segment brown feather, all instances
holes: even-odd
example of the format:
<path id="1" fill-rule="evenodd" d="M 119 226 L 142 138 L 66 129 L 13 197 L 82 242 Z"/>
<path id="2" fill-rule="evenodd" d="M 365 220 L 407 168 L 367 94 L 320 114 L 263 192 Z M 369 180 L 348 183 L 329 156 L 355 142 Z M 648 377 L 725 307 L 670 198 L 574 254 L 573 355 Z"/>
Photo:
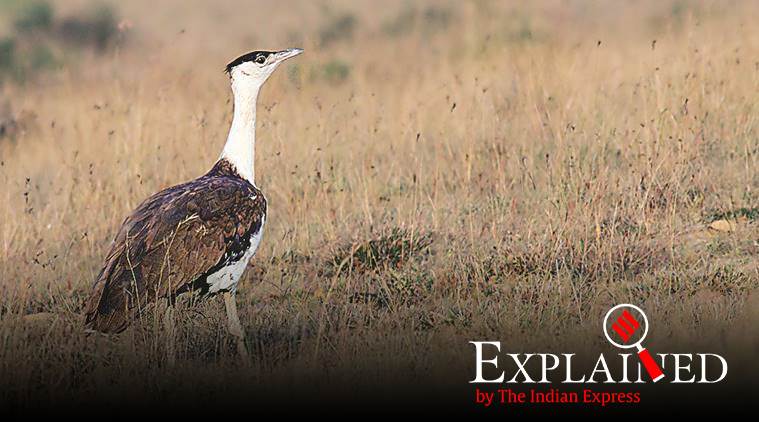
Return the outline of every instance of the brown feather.
<path id="1" fill-rule="evenodd" d="M 207 275 L 224 265 L 226 260 L 234 258 L 254 234 L 260 230 L 266 211 L 266 201 L 259 190 L 237 174 L 231 164 L 222 159 L 205 175 L 192 181 L 163 190 L 144 201 L 123 223 L 106 257 L 104 265 L 95 282 L 90 296 L 85 305 L 85 319 L 87 328 L 103 332 L 121 332 L 144 309 L 159 298 L 172 298 L 186 291 L 199 288 Z"/>

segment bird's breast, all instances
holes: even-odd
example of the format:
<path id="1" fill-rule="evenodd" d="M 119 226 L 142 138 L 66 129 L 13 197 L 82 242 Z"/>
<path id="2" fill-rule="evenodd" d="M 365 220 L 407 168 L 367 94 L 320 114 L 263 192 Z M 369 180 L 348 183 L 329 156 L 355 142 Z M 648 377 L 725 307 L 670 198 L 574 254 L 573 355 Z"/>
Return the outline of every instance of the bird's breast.
<path id="1" fill-rule="evenodd" d="M 249 241 L 244 249 L 239 254 L 235 254 L 225 257 L 227 261 L 219 270 L 211 274 L 206 278 L 207 288 L 207 293 L 212 295 L 225 291 L 236 291 L 237 285 L 243 274 L 249 262 L 256 252 L 262 238 L 265 220 L 265 216 L 262 217 L 260 226 L 258 230 L 250 235 Z"/>

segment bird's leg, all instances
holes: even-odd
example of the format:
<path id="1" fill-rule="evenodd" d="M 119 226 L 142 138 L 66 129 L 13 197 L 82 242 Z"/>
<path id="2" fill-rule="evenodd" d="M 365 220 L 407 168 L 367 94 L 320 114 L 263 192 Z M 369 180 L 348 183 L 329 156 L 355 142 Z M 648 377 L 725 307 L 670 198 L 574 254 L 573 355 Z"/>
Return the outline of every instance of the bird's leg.
<path id="1" fill-rule="evenodd" d="M 165 328 L 167 361 L 169 366 L 174 366 L 176 358 L 175 353 L 175 330 L 174 307 L 170 298 L 167 302 L 164 317 L 164 324 Z"/>
<path id="2" fill-rule="evenodd" d="M 238 317 L 237 310 L 235 293 L 229 292 L 225 292 L 223 293 L 228 321 L 228 328 L 230 333 L 237 338 L 237 346 L 239 357 L 247 362 L 248 360 L 248 353 L 245 341 L 245 336 L 244 331 Z"/>

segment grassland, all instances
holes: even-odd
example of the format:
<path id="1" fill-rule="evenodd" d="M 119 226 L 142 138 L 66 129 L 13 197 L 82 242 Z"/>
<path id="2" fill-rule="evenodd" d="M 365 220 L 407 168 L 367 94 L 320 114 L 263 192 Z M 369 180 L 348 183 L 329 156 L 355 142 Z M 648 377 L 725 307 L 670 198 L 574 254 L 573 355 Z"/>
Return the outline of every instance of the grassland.
<path id="1" fill-rule="evenodd" d="M 504 339 L 517 348 L 556 347 L 571 340 L 596 351 L 604 343 L 597 330 L 606 308 L 621 301 L 641 304 L 652 320 L 651 342 L 692 343 L 693 338 L 753 356 L 759 349 L 755 326 L 759 319 L 759 198 L 759 30 L 752 19 L 759 11 L 752 2 L 545 2 L 541 3 L 437 2 L 376 4 L 371 2 L 287 3 L 241 2 L 215 6 L 205 3 L 139 1 L 119 6 L 120 17 L 128 20 L 122 42 L 105 52 L 59 50 L 60 65 L 20 82 L 5 80 L 1 92 L 20 128 L 0 141 L 0 391 L 0 402 L 28 406 L 41 396 L 53 400 L 99 394 L 117 399 L 137 387 L 145 395 L 170 398 L 181 393 L 167 385 L 224 393 L 231 380 L 278 381 L 282 392 L 306 379 L 349 387 L 355 381 L 403 379 L 444 366 L 468 375 L 471 358 L 466 339 Z M 165 365 L 163 328 L 150 313 L 119 338 L 86 337 L 78 314 L 118 224 L 143 199 L 157 190 L 203 174 L 218 156 L 232 116 L 224 64 L 244 50 L 302 46 L 307 52 L 278 71 L 263 90 L 259 107 L 256 177 L 270 204 L 265 238 L 241 285 L 238 302 L 254 360 L 240 369 L 220 303 L 180 303 L 177 366 Z M 83 6 L 73 2 L 57 5 L 62 14 Z"/>

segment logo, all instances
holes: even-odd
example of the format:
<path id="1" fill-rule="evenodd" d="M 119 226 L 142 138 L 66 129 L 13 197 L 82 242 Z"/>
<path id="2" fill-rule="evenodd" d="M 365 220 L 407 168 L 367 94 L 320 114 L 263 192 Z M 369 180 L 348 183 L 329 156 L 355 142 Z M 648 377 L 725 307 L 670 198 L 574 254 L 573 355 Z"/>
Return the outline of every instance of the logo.
<path id="1" fill-rule="evenodd" d="M 636 348 L 638 356 L 652 380 L 656 382 L 664 378 L 664 374 L 647 349 L 642 346 L 642 342 L 645 338 L 648 332 L 648 320 L 646 315 L 639 307 L 629 304 L 620 304 L 610 309 L 604 318 L 603 327 L 604 334 L 609 342 L 616 347 L 623 349 Z M 641 325 L 630 311 L 638 313 L 643 323 L 642 334 L 635 340 L 635 333 L 640 331 Z M 621 338 L 621 343 L 615 341 L 609 333 L 609 320 L 614 321 L 611 325 L 612 330 Z M 620 314 L 615 320 L 611 317 L 616 314 Z"/>
<path id="2" fill-rule="evenodd" d="M 617 305 L 608 310 L 603 319 L 602 333 L 609 344 L 620 351 L 616 354 L 600 353 L 595 356 L 579 355 L 568 350 L 558 353 L 507 353 L 501 341 L 470 341 L 475 350 L 475 377 L 468 383 L 482 385 L 545 385 L 540 388 L 499 388 L 489 391 L 478 387 L 475 392 L 475 402 L 487 407 L 496 403 L 504 404 L 519 403 L 582 403 L 598 405 L 640 403 L 642 399 L 640 391 L 621 386 L 630 384 L 637 385 L 662 381 L 673 384 L 714 384 L 724 380 L 728 371 L 727 361 L 720 355 L 712 353 L 651 353 L 643 344 L 649 332 L 649 318 L 639 306 L 624 303 Z M 589 387 L 599 384 L 620 385 L 623 390 L 613 392 L 597 390 Z M 557 385 L 567 385 L 569 389 L 552 388 Z M 623 353 L 628 350 L 635 353 Z"/>

